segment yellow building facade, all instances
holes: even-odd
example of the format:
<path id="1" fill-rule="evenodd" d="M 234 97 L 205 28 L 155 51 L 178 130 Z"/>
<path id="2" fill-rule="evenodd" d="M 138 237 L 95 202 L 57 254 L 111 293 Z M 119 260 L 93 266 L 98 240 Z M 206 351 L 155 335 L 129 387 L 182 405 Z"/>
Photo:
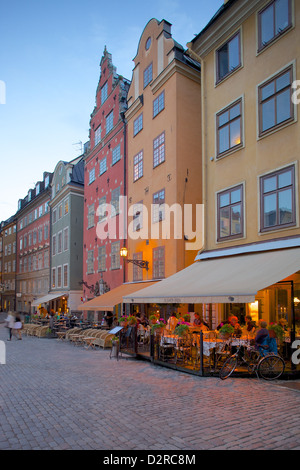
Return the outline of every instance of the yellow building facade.
<path id="1" fill-rule="evenodd" d="M 202 178 L 205 213 L 204 234 L 204 249 L 198 253 L 197 260 L 206 260 L 229 256 L 242 256 L 256 253 L 273 251 L 275 257 L 277 252 L 300 246 L 299 205 L 299 184 L 300 126 L 298 116 L 300 68 L 300 3 L 292 0 L 261 0 L 235 1 L 227 0 L 203 31 L 188 44 L 189 54 L 201 62 L 202 126 L 202 144 L 203 166 Z M 270 323 L 284 317 L 292 329 L 293 317 L 300 328 L 300 312 L 298 308 L 300 296 L 300 275 L 296 271 L 276 285 L 270 286 L 263 284 L 254 304 L 214 304 L 213 318 L 216 323 L 231 312 L 240 316 L 252 312 L 254 319 L 264 318 Z"/>
<path id="2" fill-rule="evenodd" d="M 199 247 L 190 245 L 187 250 L 187 244 L 193 240 L 184 224 L 184 204 L 190 204 L 193 208 L 202 202 L 201 119 L 201 92 L 199 63 L 185 54 L 184 49 L 172 38 L 170 22 L 152 19 L 147 24 L 140 38 L 135 58 L 131 84 L 128 94 L 128 109 L 125 116 L 128 128 L 128 151 L 127 180 L 128 210 L 128 225 L 127 246 L 129 259 L 148 262 L 148 270 L 128 262 L 127 281 L 141 281 L 149 279 L 162 279 L 182 269 L 193 262 Z"/>

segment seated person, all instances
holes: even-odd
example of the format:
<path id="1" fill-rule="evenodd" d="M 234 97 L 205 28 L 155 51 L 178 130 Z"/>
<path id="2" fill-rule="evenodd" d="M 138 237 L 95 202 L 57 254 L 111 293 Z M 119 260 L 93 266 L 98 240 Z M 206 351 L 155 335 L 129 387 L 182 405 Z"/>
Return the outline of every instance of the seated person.
<path id="1" fill-rule="evenodd" d="M 275 338 L 270 338 L 269 332 L 267 328 L 267 322 L 261 319 L 260 324 L 260 328 L 257 332 L 255 338 L 255 346 L 262 355 L 265 355 L 269 353 L 277 353 L 277 344 Z"/>
<path id="2" fill-rule="evenodd" d="M 245 324 L 247 333 L 254 333 L 255 329 L 256 329 L 256 325 L 255 321 L 253 321 L 251 316 L 250 315 L 246 315 L 245 320 Z"/>
<path id="3" fill-rule="evenodd" d="M 235 316 L 230 316 L 229 319 L 229 324 L 234 328 L 234 332 L 233 335 L 240 337 L 242 334 L 242 330 L 238 322 L 238 318 Z"/>
<path id="4" fill-rule="evenodd" d="M 193 324 L 193 326 L 199 326 L 202 331 L 208 331 L 209 329 L 209 328 L 208 324 L 204 322 L 202 318 L 201 319 L 199 313 L 196 312 L 195 314 L 195 318 Z"/>
<path id="5" fill-rule="evenodd" d="M 170 330 L 174 330 L 178 322 L 178 320 L 175 313 L 173 312 L 169 318 L 167 322 L 167 324 L 166 329 Z"/>

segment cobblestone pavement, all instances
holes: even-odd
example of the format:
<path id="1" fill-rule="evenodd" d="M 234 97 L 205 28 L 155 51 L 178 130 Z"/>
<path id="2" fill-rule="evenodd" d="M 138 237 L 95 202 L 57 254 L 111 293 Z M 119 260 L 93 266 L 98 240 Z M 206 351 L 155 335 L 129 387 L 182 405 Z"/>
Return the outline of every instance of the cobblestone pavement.
<path id="1" fill-rule="evenodd" d="M 284 383 L 270 383 L 249 378 L 231 378 L 225 381 L 214 378 L 201 378 L 154 365 L 148 362 L 122 358 L 118 361 L 109 357 L 109 350 L 91 350 L 54 339 L 26 337 L 21 341 L 14 339 L 7 343 L 7 330 L 0 324 L 0 340 L 5 340 L 6 352 L 6 365 L 0 365 L 0 450 L 60 450 L 64 449 L 79 450 L 148 450 L 173 451 L 213 449 L 300 449 L 300 390 L 283 387 Z"/>

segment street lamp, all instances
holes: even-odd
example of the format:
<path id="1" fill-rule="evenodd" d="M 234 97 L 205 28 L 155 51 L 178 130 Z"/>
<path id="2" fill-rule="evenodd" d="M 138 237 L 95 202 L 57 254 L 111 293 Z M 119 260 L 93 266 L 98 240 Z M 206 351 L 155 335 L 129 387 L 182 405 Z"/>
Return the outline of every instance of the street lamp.
<path id="1" fill-rule="evenodd" d="M 149 262 L 144 260 L 129 259 L 127 258 L 128 254 L 128 250 L 126 247 L 122 247 L 120 251 L 120 256 L 125 260 L 130 263 L 132 263 L 138 267 L 146 269 L 148 272 L 149 268 Z"/>

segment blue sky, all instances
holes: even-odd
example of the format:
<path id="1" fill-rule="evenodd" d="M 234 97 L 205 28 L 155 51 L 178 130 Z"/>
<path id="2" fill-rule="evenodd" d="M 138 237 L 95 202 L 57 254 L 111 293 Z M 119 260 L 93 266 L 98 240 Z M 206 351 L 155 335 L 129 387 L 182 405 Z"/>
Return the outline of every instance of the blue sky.
<path id="1" fill-rule="evenodd" d="M 44 170 L 52 172 L 59 160 L 70 161 L 81 153 L 79 143 L 88 141 L 89 122 L 95 103 L 95 94 L 100 72 L 99 65 L 105 45 L 111 54 L 118 73 L 131 80 L 134 58 L 143 29 L 151 18 L 164 19 L 172 23 L 172 37 L 184 47 L 207 23 L 222 4 L 224 0 L 154 0 L 145 3 L 134 0 L 122 1 L 82 0 L 0 0 L 0 84 L 4 82 L 6 90 L 4 105 L 0 99 L 0 147 L 1 169 L 0 192 L 0 221 L 8 218 L 17 211 L 17 202 L 42 178 Z"/>

